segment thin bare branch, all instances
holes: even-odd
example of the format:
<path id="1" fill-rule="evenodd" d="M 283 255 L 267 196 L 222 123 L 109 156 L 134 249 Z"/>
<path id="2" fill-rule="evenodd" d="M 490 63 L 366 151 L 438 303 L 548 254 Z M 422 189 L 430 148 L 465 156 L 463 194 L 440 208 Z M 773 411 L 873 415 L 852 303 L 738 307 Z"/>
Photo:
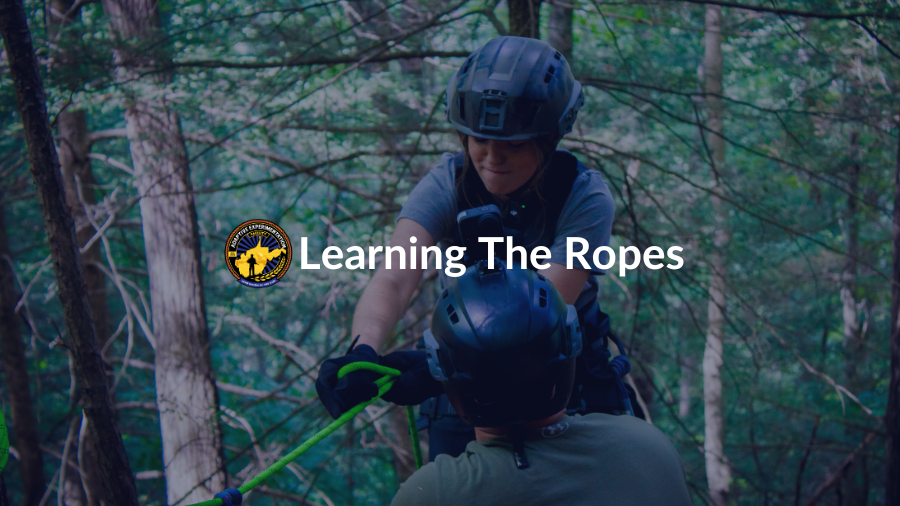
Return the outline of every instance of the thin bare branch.
<path id="1" fill-rule="evenodd" d="M 822 484 L 817 489 L 809 500 L 805 504 L 805 506 L 814 506 L 821 498 L 825 492 L 839 483 L 855 461 L 869 444 L 875 440 L 876 436 L 874 432 L 868 434 L 864 440 L 860 444 L 841 464 L 838 468 L 830 473 Z"/>

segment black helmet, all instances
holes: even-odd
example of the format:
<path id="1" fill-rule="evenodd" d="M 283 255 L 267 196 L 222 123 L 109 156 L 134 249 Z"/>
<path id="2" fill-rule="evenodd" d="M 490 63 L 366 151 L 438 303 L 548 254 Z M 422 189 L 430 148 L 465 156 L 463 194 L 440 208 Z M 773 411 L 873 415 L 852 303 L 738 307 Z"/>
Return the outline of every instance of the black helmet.
<path id="1" fill-rule="evenodd" d="M 535 39 L 511 36 L 501 36 L 493 39 L 470 55 L 448 83 L 446 97 L 446 117 L 461 133 L 482 138 L 508 140 L 522 140 L 552 134 L 557 140 L 571 131 L 578 111 L 584 102 L 581 82 L 576 81 L 566 60 L 561 53 L 545 42 Z"/>
<path id="2" fill-rule="evenodd" d="M 502 261 L 494 259 L 496 269 L 488 269 L 486 260 L 469 267 L 464 275 L 452 280 L 436 302 L 431 327 L 424 335 L 428 363 L 432 375 L 443 384 L 446 394 L 462 419 L 471 425 L 482 427 L 517 425 L 549 416 L 564 409 L 570 397 L 575 373 L 575 359 L 581 351 L 582 339 L 575 308 L 566 304 L 554 286 L 541 275 L 526 269 L 507 269 Z"/>

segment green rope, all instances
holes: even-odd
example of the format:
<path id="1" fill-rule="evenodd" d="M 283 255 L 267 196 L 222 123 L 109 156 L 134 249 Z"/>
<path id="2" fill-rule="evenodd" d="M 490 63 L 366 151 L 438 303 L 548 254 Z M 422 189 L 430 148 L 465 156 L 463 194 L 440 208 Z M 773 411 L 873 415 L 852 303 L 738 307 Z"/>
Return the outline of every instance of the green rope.
<path id="1" fill-rule="evenodd" d="M 417 470 L 421 468 L 423 464 L 423 459 L 420 446 L 417 424 L 413 408 L 412 406 L 406 406 L 406 412 L 411 438 L 411 444 L 414 450 L 415 464 Z"/>
<path id="2" fill-rule="evenodd" d="M 6 425 L 2 411 L 0 408 L 0 473 L 3 470 L 8 459 L 9 451 L 9 444 Z"/>
<path id="3" fill-rule="evenodd" d="M 241 494 L 245 494 L 302 454 L 343 425 L 385 393 L 393 386 L 394 378 L 400 374 L 398 370 L 367 362 L 356 362 L 343 366 L 339 371 L 337 376 L 339 380 L 351 372 L 362 370 L 368 370 L 385 375 L 374 382 L 378 389 L 378 394 L 370 400 L 359 404 L 343 414 L 333 422 L 281 459 L 252 479 L 238 488 Z M 407 416 L 410 426 L 417 469 L 421 467 L 422 457 L 415 420 L 411 406 L 407 406 Z M 220 506 L 224 503 L 219 497 L 211 500 L 188 506 Z M 2 422 L 2 413 L 0 413 L 0 422 Z M 5 427 L 2 434 L 5 435 Z"/>

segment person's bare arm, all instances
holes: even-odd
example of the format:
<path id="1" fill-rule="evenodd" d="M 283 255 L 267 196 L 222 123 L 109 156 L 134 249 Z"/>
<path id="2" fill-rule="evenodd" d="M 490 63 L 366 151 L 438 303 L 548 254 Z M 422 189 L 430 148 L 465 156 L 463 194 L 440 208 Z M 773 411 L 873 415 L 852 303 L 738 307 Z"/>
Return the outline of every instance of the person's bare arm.
<path id="1" fill-rule="evenodd" d="M 539 272 L 549 280 L 560 293 L 567 304 L 574 304 L 578 297 L 582 291 L 590 273 L 588 271 L 580 269 L 567 269 L 564 265 L 552 262 L 549 262 L 550 267 Z"/>
<path id="2" fill-rule="evenodd" d="M 410 300 L 422 277 L 423 271 L 422 267 L 423 259 L 419 258 L 415 269 L 399 269 L 397 259 L 394 254 L 391 270 L 385 269 L 383 262 L 360 296 L 354 315 L 352 327 L 352 336 L 360 335 L 359 344 L 367 344 L 378 352 L 385 341 L 407 309 Z M 410 257 L 409 247 L 434 246 L 435 240 L 425 228 L 413 220 L 402 218 L 398 222 L 390 242 L 390 246 L 403 246 L 407 248 L 406 257 L 408 268 Z M 410 239 L 413 235 L 418 239 L 414 245 L 410 244 Z"/>

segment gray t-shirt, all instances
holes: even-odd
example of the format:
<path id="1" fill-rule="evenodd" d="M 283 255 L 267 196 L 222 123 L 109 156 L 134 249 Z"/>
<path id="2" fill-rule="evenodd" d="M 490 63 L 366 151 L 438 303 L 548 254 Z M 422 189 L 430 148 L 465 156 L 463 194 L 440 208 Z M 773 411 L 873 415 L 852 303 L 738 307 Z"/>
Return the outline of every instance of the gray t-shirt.
<path id="1" fill-rule="evenodd" d="M 584 257 L 590 267 L 589 271 L 595 274 L 605 274 L 605 270 L 598 269 L 591 261 L 593 251 L 600 246 L 608 246 L 615 212 L 615 206 L 608 187 L 598 171 L 589 169 L 578 175 L 562 208 L 557 222 L 554 241 L 550 247 L 551 261 L 565 266 L 567 262 L 567 237 L 580 237 L 588 242 L 588 252 Z M 453 239 L 457 225 L 456 218 L 458 213 L 455 190 L 455 168 L 452 153 L 443 153 L 439 163 L 414 187 L 397 218 L 408 218 L 418 223 L 428 231 L 436 242 Z M 596 294 L 597 287 L 596 280 L 591 276 L 584 291 L 593 290 Z M 599 260 L 604 264 L 608 262 L 607 255 L 601 254 Z M 576 259 L 572 268 L 583 268 Z M 577 245 L 572 248 L 578 252 L 581 247 Z"/>
<path id="2" fill-rule="evenodd" d="M 523 449 L 531 467 L 522 470 L 516 467 L 510 441 L 503 437 L 482 442 L 469 442 L 464 453 L 455 459 L 443 454 L 413 474 L 400 488 L 391 506 L 429 505 L 436 506 L 538 505 L 559 504 L 570 506 L 605 505 L 628 506 L 664 505 L 687 506 L 691 504 L 680 455 L 664 434 L 646 422 L 630 416 L 592 415 L 565 417 L 556 425 L 527 432 Z"/>

